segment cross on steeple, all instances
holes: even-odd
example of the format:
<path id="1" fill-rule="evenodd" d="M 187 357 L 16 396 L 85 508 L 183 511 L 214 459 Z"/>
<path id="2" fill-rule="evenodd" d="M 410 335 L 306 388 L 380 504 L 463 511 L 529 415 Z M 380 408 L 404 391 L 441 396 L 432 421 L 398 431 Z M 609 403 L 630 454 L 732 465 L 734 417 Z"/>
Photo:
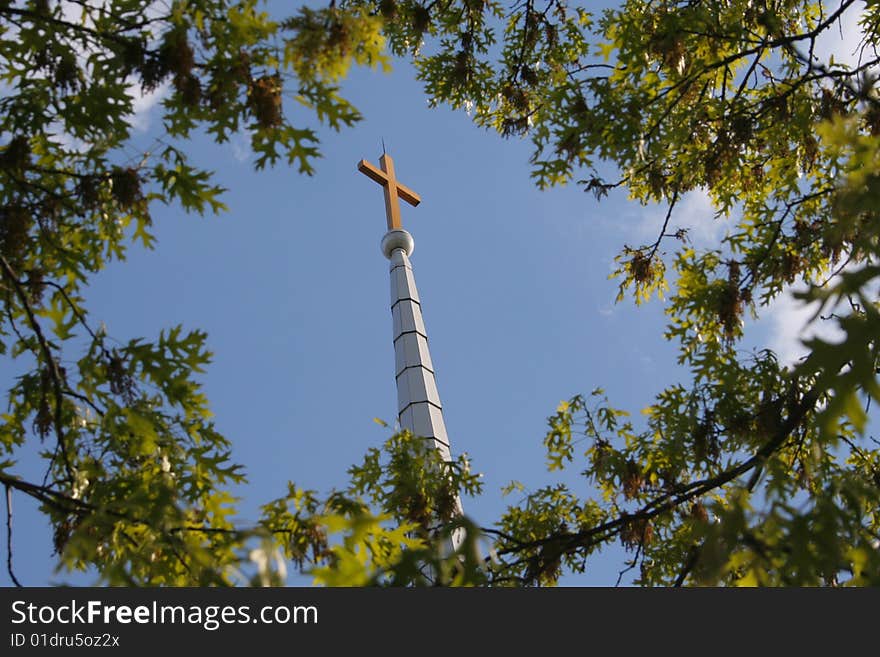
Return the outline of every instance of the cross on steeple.
<path id="1" fill-rule="evenodd" d="M 413 206 L 417 206 L 421 200 L 419 195 L 404 185 L 398 182 L 395 176 L 393 160 L 386 152 L 380 158 L 380 169 L 363 159 L 358 163 L 358 170 L 376 182 L 383 186 L 386 206 L 386 214 L 388 230 L 402 229 L 398 198 L 402 199 Z"/>

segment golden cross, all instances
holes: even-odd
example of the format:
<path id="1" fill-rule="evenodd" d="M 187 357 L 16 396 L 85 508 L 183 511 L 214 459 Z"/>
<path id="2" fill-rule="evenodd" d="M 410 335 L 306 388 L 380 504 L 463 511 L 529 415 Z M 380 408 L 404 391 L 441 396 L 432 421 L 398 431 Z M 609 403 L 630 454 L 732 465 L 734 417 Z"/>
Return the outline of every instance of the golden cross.
<path id="1" fill-rule="evenodd" d="M 413 206 L 417 206 L 421 200 L 418 194 L 396 181 L 393 161 L 389 154 L 383 153 L 380 159 L 381 170 L 363 159 L 358 164 L 358 170 L 376 182 L 383 186 L 385 199 L 388 230 L 401 229 L 400 211 L 398 199 L 402 199 Z"/>

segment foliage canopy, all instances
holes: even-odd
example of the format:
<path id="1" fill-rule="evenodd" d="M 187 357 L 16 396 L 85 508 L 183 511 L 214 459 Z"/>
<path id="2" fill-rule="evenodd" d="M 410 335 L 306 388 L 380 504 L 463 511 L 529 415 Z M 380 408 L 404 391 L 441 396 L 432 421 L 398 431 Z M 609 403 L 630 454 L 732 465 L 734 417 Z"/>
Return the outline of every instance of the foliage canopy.
<path id="1" fill-rule="evenodd" d="M 277 583 L 289 559 L 326 584 L 421 584 L 433 578 L 444 584 L 552 584 L 566 571 L 582 571 L 601 547 L 620 540 L 639 584 L 879 584 L 880 578 L 880 445 L 867 433 L 872 401 L 880 401 L 877 377 L 880 161 L 880 107 L 877 80 L 880 3 L 736 0 L 708 3 L 630 0 L 596 15 L 558 0 L 544 2 L 349 0 L 272 17 L 254 0 L 176 0 L 169 5 L 145 0 L 6 0 L 0 3 L 0 296 L 0 356 L 18 361 L 27 372 L 8 384 L 8 404 L 0 425 L 0 479 L 8 492 L 36 497 L 53 524 L 59 560 L 68 568 L 94 567 L 111 584 L 184 584 Z M 530 493 L 488 529 L 455 515 L 455 491 L 477 494 L 481 485 L 464 460 L 445 464 L 411 435 L 398 434 L 351 469 L 351 484 L 324 497 L 291 485 L 288 496 L 268 503 L 257 527 L 236 527 L 227 486 L 244 478 L 229 456 L 229 442 L 211 426 L 207 401 L 194 377 L 209 362 L 204 333 L 170 328 L 153 341 L 135 340 L 120 346 L 90 324 L 83 291 L 91 277 L 136 243 L 152 249 L 151 212 L 161 203 L 200 213 L 222 211 L 221 189 L 187 159 L 186 140 L 199 129 L 221 142 L 242 131 L 249 134 L 258 169 L 282 163 L 309 175 L 320 150 L 315 129 L 292 121 L 293 107 L 307 110 L 314 121 L 337 130 L 356 125 L 360 113 L 340 95 L 339 82 L 353 64 L 387 68 L 392 56 L 412 59 L 431 102 L 469 110 L 477 123 L 506 136 L 526 135 L 533 141 L 533 176 L 541 187 L 575 182 L 598 197 L 624 186 L 635 201 L 667 204 L 669 211 L 654 243 L 625 247 L 618 257 L 621 300 L 666 296 L 667 339 L 675 343 L 689 379 L 668 384 L 636 422 L 597 391 L 564 401 L 550 419 L 545 441 L 550 469 L 578 466 L 596 495 L 582 499 L 562 484 Z M 840 330 L 838 343 L 815 338 L 796 367 L 782 367 L 771 352 L 742 353 L 744 314 L 759 315 L 775 297 L 792 290 Z M 732 228 L 711 248 L 695 248 L 684 231 L 672 231 L 677 203 L 692 190 L 704 190 Z M 163 137 L 149 153 L 130 152 L 134 105 L 142 93 L 162 93 Z M 858 11 L 861 35 L 854 64 L 819 56 L 821 36 Z M 16 447 L 35 439 L 43 444 L 47 477 L 39 484 L 16 476 Z M 61 366 L 63 345 L 78 345 L 75 329 L 87 336 L 76 366 Z M 456 555 L 446 549 L 451 532 L 464 529 L 469 537 Z M 240 575 L 249 554 L 258 565 L 255 574 Z"/>

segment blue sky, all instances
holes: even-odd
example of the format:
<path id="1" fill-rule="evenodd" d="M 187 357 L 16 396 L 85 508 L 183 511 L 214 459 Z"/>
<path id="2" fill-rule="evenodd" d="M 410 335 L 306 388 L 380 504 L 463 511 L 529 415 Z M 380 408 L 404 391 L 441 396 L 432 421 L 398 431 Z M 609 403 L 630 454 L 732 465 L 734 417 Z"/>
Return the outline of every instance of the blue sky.
<path id="1" fill-rule="evenodd" d="M 529 177 L 529 142 L 503 139 L 473 126 L 466 114 L 430 108 L 410 66 L 396 61 L 392 75 L 357 69 L 343 85 L 343 94 L 360 109 L 366 120 L 341 134 L 322 131 L 322 154 L 315 177 L 304 177 L 285 167 L 254 174 L 245 138 L 219 146 L 197 139 L 191 150 L 195 164 L 214 169 L 230 211 L 218 217 L 189 216 L 173 206 L 153 210 L 158 242 L 154 252 L 133 247 L 127 260 L 96 275 L 87 297 L 91 323 L 103 322 L 109 335 L 123 342 L 178 324 L 207 331 L 214 361 L 203 378 L 219 430 L 234 442 L 234 459 L 245 465 L 251 484 L 239 489 L 243 523 L 255 518 L 258 505 L 284 494 L 287 480 L 324 492 L 347 483 L 346 469 L 391 434 L 372 418 L 394 423 L 396 406 L 387 262 L 378 249 L 386 224 L 381 189 L 355 169 L 361 157 L 378 164 L 383 137 L 401 181 L 423 197 L 418 209 L 402 204 L 403 224 L 415 237 L 414 266 L 453 453 L 468 452 L 476 471 L 484 473 L 485 496 L 463 501 L 466 513 L 489 526 L 516 497 L 502 498 L 501 487 L 515 478 L 532 489 L 559 479 L 547 473 L 541 443 L 547 419 L 561 400 L 603 386 L 614 405 L 638 413 L 663 386 L 676 378 L 674 346 L 662 340 L 663 316 L 659 302 L 636 309 L 630 301 L 614 305 L 617 283 L 607 279 L 621 246 L 654 241 L 662 223 L 664 207 L 643 208 L 615 192 L 601 203 L 575 186 L 538 192 Z M 51 533 L 23 495 L 15 495 L 15 573 L 26 586 L 62 582 L 91 583 L 94 578 L 52 573 Z M 759 333 L 764 341 L 797 355 L 798 312 L 791 304 L 773 313 Z M 673 224 L 692 227 L 695 240 L 707 242 L 722 231 L 703 196 L 687 198 Z M 565 578 L 564 584 L 613 585 L 623 552 L 614 549 L 582 576 Z M 148 145 L 160 122 L 156 107 L 140 115 L 137 141 Z M 575 468 L 566 479 L 581 496 L 591 494 Z M 23 471 L 37 472 L 26 456 Z M 3 568 L 0 585 L 11 584 Z M 292 585 L 309 582 L 291 575 Z"/>

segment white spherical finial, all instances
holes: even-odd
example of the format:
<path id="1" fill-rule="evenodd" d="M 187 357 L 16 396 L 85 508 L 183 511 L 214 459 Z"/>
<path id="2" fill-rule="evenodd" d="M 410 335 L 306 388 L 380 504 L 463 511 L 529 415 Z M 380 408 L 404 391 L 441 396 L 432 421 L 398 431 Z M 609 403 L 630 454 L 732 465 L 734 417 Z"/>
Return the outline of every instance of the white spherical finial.
<path id="1" fill-rule="evenodd" d="M 403 229 L 392 229 L 385 234 L 381 243 L 381 249 L 386 258 L 391 259 L 393 252 L 397 249 L 403 249 L 407 256 L 411 255 L 414 249 L 414 241 L 410 233 Z"/>

